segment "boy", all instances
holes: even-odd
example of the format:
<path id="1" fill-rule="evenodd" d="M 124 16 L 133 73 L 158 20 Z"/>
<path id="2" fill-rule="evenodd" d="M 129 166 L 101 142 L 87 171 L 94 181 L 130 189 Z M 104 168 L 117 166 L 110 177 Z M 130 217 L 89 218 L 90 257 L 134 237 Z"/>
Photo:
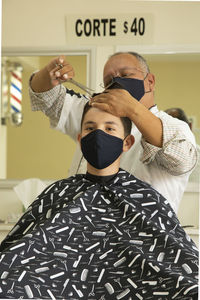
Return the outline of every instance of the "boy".
<path id="1" fill-rule="evenodd" d="M 76 175 L 69 178 L 57 181 L 47 188 L 31 205 L 1 245 L 0 274 L 2 281 L 0 285 L 0 297 L 13 298 L 34 298 L 102 300 L 107 299 L 197 299 L 198 275 L 197 265 L 198 251 L 195 245 L 183 230 L 173 210 L 165 198 L 149 185 L 139 180 L 132 175 L 119 168 L 121 154 L 129 149 L 134 144 L 134 138 L 130 135 L 131 123 L 129 119 L 117 117 L 86 104 L 82 119 L 82 128 L 78 138 L 83 154 L 88 162 L 86 175 Z"/>

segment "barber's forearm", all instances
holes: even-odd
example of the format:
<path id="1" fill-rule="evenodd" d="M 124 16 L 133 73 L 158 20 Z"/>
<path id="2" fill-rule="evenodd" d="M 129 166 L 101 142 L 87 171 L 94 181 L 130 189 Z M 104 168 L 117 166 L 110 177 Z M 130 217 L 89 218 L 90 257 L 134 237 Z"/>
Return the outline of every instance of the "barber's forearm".
<path id="1" fill-rule="evenodd" d="M 49 75 L 49 73 L 45 67 L 36 73 L 34 75 L 32 79 L 30 84 L 32 89 L 34 92 L 39 93 L 47 91 L 53 88 L 54 86 L 52 84 L 51 79 Z"/>
<path id="2" fill-rule="evenodd" d="M 128 117 L 131 119 L 141 133 L 145 140 L 149 143 L 153 145 L 161 148 L 163 143 L 163 132 L 162 121 L 148 110 L 145 106 L 141 104 L 130 110 L 130 113 Z"/>

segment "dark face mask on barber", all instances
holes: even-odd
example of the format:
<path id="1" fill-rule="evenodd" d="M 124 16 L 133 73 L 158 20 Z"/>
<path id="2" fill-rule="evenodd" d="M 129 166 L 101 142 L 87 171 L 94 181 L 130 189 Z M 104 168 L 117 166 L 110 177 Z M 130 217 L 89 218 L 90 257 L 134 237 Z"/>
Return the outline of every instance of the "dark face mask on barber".
<path id="1" fill-rule="evenodd" d="M 145 92 L 144 85 L 144 81 L 139 79 L 131 78 L 118 77 L 114 77 L 108 89 L 124 89 L 128 91 L 131 95 L 133 97 L 139 101 L 144 96 Z"/>
<path id="2" fill-rule="evenodd" d="M 107 167 L 113 163 L 120 155 L 123 151 L 123 140 L 117 137 L 110 135 L 99 129 L 97 129 L 82 138 L 81 139 L 81 149 L 84 157 L 88 162 L 92 166 L 97 169 L 103 169 Z"/>

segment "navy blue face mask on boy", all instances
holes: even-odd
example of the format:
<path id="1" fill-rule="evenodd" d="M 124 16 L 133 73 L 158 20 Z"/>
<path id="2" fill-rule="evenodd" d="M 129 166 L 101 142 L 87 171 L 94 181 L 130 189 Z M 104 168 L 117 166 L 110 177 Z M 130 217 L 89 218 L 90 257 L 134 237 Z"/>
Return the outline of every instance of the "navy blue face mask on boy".
<path id="1" fill-rule="evenodd" d="M 118 77 L 114 77 L 112 80 L 112 82 L 108 88 L 108 89 L 112 89 L 119 88 L 127 90 L 132 96 L 133 97 L 139 101 L 144 96 L 145 92 L 144 85 L 144 81 L 139 79 L 131 78 Z"/>
<path id="2" fill-rule="evenodd" d="M 110 135 L 99 129 L 97 129 L 82 138 L 81 139 L 81 149 L 84 157 L 88 162 L 90 164 L 97 169 L 103 169 L 107 167 L 113 163 L 120 155 L 123 151 L 123 140 L 117 137 Z"/>

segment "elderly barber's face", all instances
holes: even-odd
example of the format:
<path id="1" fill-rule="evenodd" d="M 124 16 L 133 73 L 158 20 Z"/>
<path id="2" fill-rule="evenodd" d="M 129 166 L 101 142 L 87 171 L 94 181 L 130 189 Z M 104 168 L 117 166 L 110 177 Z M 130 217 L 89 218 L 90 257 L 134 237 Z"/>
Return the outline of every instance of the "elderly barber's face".
<path id="1" fill-rule="evenodd" d="M 112 57 L 108 60 L 106 64 L 105 63 L 103 78 L 104 76 L 104 85 L 106 86 L 109 84 L 113 77 L 124 77 L 142 79 L 146 76 L 146 72 L 143 71 L 145 70 L 142 70 L 140 65 L 138 61 L 133 55 L 127 54 L 119 54 L 117 55 Z"/>
<path id="2" fill-rule="evenodd" d="M 103 74 L 104 80 L 104 87 L 108 86 L 110 82 L 111 82 L 113 77 L 122 77 L 139 79 L 144 80 L 144 87 L 146 92 L 149 92 L 143 97 L 149 97 L 153 96 L 148 93 L 154 91 L 155 80 L 153 74 L 149 73 L 148 73 L 144 70 L 142 68 L 139 62 L 136 58 L 136 57 L 132 55 L 127 53 L 122 53 L 124 54 L 119 54 L 114 56 L 109 59 L 105 65 Z"/>
<path id="3" fill-rule="evenodd" d="M 104 111 L 100 110 L 96 108 L 91 108 L 85 115 L 83 122 L 82 127 L 81 137 L 83 137 L 95 130 L 100 129 L 108 134 L 124 139 L 124 128 L 121 119 L 115 116 Z"/>

